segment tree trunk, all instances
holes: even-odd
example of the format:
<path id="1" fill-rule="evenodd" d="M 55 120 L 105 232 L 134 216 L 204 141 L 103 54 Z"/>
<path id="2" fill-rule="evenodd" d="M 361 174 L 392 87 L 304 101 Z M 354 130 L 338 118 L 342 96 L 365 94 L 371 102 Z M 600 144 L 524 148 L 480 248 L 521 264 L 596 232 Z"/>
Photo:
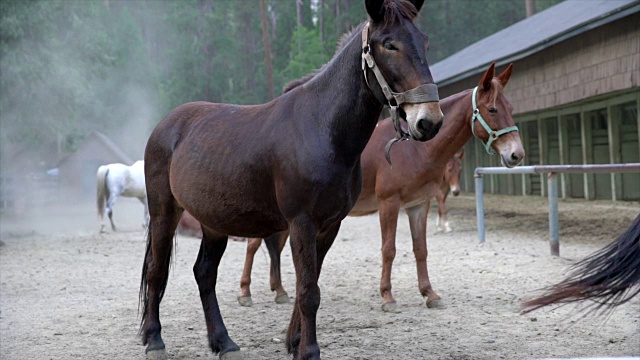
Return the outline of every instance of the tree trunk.
<path id="1" fill-rule="evenodd" d="M 323 51 L 324 53 L 324 5 L 323 0 L 318 0 L 319 24 L 320 41 L 322 46 Z"/>
<path id="2" fill-rule="evenodd" d="M 296 1 L 297 23 L 297 27 L 300 28 L 303 26 L 303 0 L 293 0 Z M 302 39 L 299 35 L 298 40 L 298 54 L 299 56 L 302 52 Z M 301 63 L 300 65 L 300 69 L 302 67 Z"/>
<path id="3" fill-rule="evenodd" d="M 267 83 L 268 87 L 269 99 L 270 100 L 274 98 L 274 89 L 273 85 L 272 72 L 271 57 L 269 35 L 266 9 L 265 0 L 260 0 L 260 6 L 262 22 L 263 38 L 265 57 L 265 61 L 267 76 Z"/>
<path id="4" fill-rule="evenodd" d="M 535 0 L 525 0 L 526 12 L 526 16 L 527 18 L 535 14 Z"/>

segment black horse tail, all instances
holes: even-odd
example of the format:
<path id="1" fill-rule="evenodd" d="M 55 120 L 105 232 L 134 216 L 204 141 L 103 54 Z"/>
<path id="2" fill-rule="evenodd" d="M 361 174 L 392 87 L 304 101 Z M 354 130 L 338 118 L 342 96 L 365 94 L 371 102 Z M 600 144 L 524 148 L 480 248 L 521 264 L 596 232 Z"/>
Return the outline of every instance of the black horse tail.
<path id="1" fill-rule="evenodd" d="M 142 309 L 142 314 L 139 332 L 139 336 L 143 334 L 145 322 L 149 308 L 148 309 L 149 301 L 149 296 L 147 278 L 147 272 L 151 266 L 158 266 L 167 269 L 162 280 L 159 292 L 159 297 L 158 301 L 161 301 L 164 295 L 169 276 L 169 272 L 174 245 L 175 238 L 171 241 L 169 251 L 163 264 L 153 264 L 152 243 L 151 228 L 152 226 L 151 221 L 147 227 L 146 234 L 147 239 L 146 250 L 142 270 L 139 294 L 138 314 L 139 316 Z"/>
<path id="2" fill-rule="evenodd" d="M 612 243 L 577 263 L 572 267 L 572 271 L 568 277 L 558 284 L 548 287 L 543 295 L 524 303 L 522 313 L 527 313 L 545 306 L 553 304 L 565 304 L 590 299 L 595 300 L 595 310 L 605 307 L 610 309 L 614 307 L 625 303 L 640 293 L 640 215 L 638 215 L 629 228 Z"/>

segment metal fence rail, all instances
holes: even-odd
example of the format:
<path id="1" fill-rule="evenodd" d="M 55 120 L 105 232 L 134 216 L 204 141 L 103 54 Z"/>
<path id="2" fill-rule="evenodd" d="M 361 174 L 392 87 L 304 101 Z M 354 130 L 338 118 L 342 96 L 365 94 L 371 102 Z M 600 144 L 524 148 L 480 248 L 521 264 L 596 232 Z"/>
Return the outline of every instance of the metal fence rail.
<path id="1" fill-rule="evenodd" d="M 483 187 L 483 174 L 532 174 L 547 173 L 549 212 L 550 248 L 552 255 L 559 256 L 559 231 L 558 208 L 558 188 L 557 173 L 629 173 L 640 172 L 640 163 L 627 163 L 625 164 L 602 164 L 580 165 L 551 165 L 523 166 L 514 168 L 496 167 L 477 167 L 474 172 L 475 181 L 476 203 L 478 235 L 480 242 L 485 242 L 484 204 Z"/>

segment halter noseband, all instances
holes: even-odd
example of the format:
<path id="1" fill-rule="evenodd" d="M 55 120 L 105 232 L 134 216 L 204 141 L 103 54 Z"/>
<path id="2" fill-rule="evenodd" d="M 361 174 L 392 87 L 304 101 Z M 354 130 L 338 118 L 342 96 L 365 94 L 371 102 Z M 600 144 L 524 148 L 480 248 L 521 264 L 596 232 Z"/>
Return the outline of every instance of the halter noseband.
<path id="1" fill-rule="evenodd" d="M 476 98 L 478 87 L 476 86 L 473 91 L 472 98 L 473 115 L 471 119 L 471 129 L 474 136 L 480 140 L 483 144 L 487 153 L 490 155 L 497 153 L 491 148 L 492 143 L 500 136 L 514 131 L 519 131 L 518 126 L 512 126 L 496 131 L 492 130 L 483 118 L 477 106 Z M 489 135 L 489 139 L 486 143 L 475 134 L 474 125 L 476 120 L 478 121 Z"/>
<path id="2" fill-rule="evenodd" d="M 409 139 L 409 134 L 403 130 L 401 126 L 398 112 L 398 108 L 401 104 L 410 103 L 439 102 L 438 90 L 437 86 L 433 83 L 421 85 L 413 89 L 400 93 L 393 92 L 382 74 L 373 57 L 369 44 L 369 39 L 368 35 L 369 23 L 364 26 L 362 33 L 362 68 L 367 86 L 371 89 L 367 76 L 367 68 L 372 70 L 376 78 L 387 101 L 384 105 L 389 107 L 393 124 L 396 131 L 396 137 L 387 143 L 385 150 L 385 155 L 387 160 L 391 165 L 390 154 L 390 149 L 395 142 Z"/>

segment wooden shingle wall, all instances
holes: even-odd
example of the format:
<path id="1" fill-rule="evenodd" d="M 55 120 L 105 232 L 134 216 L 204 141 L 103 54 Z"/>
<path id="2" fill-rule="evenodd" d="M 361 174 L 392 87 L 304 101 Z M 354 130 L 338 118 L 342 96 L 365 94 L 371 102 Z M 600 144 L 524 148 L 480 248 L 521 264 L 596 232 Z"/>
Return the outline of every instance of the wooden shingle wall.
<path id="1" fill-rule="evenodd" d="M 600 95 L 640 86 L 640 26 L 640 12 L 629 16 L 571 38 L 518 61 L 514 65 L 514 72 L 505 92 L 514 108 L 514 115 L 556 107 Z M 442 98 L 477 85 L 481 74 L 440 88 L 440 94 Z M 506 66 L 502 66 L 497 70 L 502 71 Z"/>

